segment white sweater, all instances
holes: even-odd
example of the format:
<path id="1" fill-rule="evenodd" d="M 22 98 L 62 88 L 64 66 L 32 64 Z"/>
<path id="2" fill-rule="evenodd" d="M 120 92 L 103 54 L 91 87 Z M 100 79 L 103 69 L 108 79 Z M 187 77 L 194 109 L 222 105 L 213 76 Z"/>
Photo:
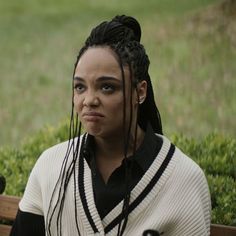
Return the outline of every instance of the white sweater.
<path id="1" fill-rule="evenodd" d="M 164 236 L 205 236 L 210 235 L 210 216 L 211 208 L 209 191 L 206 179 L 200 167 L 177 148 L 165 137 L 161 136 L 163 139 L 163 145 L 155 160 L 141 179 L 131 192 L 130 204 L 131 208 L 127 224 L 124 235 L 129 236 L 141 236 L 144 231 L 148 229 L 152 229 L 156 230 Z M 80 187 L 85 190 L 82 194 L 77 192 L 74 200 L 74 178 L 71 178 L 69 184 L 66 196 L 65 205 L 62 222 L 62 236 L 77 236 L 78 234 L 76 227 L 75 215 L 75 199 L 77 204 L 78 220 L 80 233 L 84 236 L 89 235 L 116 235 L 118 226 L 116 222 L 116 218 L 122 211 L 123 202 L 121 202 L 107 215 L 101 220 L 97 211 L 95 204 L 92 185 L 91 171 L 85 160 L 77 161 L 76 172 L 76 182 L 79 180 Z M 46 217 L 53 189 L 57 181 L 66 150 L 68 142 L 64 142 L 50 148 L 43 153 L 36 163 L 32 171 L 23 197 L 19 206 L 21 211 L 28 212 L 44 216 L 46 222 Z M 160 167 L 163 168 L 164 163 L 168 164 L 162 173 L 159 177 Z M 52 227 L 52 236 L 54 231 L 55 224 Z M 82 173 L 78 174 L 78 170 L 83 170 Z M 89 211 L 83 211 L 86 207 Z M 56 196 L 53 201 L 57 200 Z"/>

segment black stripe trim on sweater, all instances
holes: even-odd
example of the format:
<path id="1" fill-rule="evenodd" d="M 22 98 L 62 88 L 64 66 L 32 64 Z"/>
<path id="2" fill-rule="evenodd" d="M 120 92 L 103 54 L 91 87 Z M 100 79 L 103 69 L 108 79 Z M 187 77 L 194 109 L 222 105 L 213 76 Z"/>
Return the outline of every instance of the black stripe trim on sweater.
<path id="1" fill-rule="evenodd" d="M 135 200 L 129 205 L 128 212 L 129 214 L 140 204 L 153 188 L 160 178 L 168 165 L 173 155 L 175 150 L 175 147 L 172 143 L 166 157 L 162 163 L 160 167 L 156 173 L 148 184 L 145 188 Z M 107 233 L 113 229 L 124 217 L 122 213 L 120 213 L 117 217 L 106 226 L 104 231 Z"/>
<path id="2" fill-rule="evenodd" d="M 84 160 L 83 154 L 80 154 L 79 167 L 79 174 L 78 178 L 79 188 L 79 192 L 83 207 L 84 210 L 87 218 L 94 232 L 95 233 L 99 232 L 94 222 L 89 210 L 88 205 L 86 198 L 84 183 L 84 164 L 85 158 Z M 84 142 L 82 142 L 81 149 L 82 151 Z"/>

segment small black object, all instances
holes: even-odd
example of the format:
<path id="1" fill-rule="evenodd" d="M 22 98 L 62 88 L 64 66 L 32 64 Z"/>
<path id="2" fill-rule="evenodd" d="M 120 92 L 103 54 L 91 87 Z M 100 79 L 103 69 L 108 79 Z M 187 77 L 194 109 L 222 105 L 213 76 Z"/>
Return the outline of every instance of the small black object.
<path id="1" fill-rule="evenodd" d="M 4 191 L 6 186 L 6 180 L 4 176 L 0 175 L 0 193 L 1 195 Z"/>
<path id="2" fill-rule="evenodd" d="M 159 232 L 155 230 L 149 229 L 147 230 L 146 230 L 143 232 L 143 236 L 160 236 Z"/>

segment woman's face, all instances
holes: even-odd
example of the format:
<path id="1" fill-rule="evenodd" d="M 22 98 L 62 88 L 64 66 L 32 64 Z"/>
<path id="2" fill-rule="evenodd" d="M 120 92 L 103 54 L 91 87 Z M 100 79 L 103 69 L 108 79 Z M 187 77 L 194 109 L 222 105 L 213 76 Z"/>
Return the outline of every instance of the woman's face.
<path id="1" fill-rule="evenodd" d="M 124 103 L 123 96 L 123 86 L 121 70 L 114 53 L 109 47 L 91 47 L 85 51 L 79 60 L 76 68 L 74 80 L 74 103 L 75 109 L 83 126 L 88 133 L 96 137 L 108 138 L 111 137 L 120 137 L 123 132 L 123 107 Z M 129 117 L 130 113 L 130 96 L 132 96 L 133 104 L 132 103 L 133 114 L 136 114 L 136 110 L 138 105 L 137 101 L 137 97 L 135 89 L 130 90 L 130 73 L 128 67 L 124 67 L 126 98 L 126 116 Z"/>

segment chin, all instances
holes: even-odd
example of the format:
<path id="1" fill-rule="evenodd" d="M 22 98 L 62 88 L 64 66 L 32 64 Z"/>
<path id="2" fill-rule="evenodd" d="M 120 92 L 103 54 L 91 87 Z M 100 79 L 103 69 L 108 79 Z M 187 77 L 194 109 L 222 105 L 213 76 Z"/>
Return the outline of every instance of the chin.
<path id="1" fill-rule="evenodd" d="M 87 123 L 83 126 L 86 131 L 86 132 L 95 137 L 106 138 L 114 138 L 114 136 L 121 136 L 121 130 L 123 130 L 122 127 L 117 128 L 113 127 L 107 127 L 103 125 L 101 125 L 97 123 L 91 124 L 92 123 Z"/>
<path id="2" fill-rule="evenodd" d="M 104 130 L 100 127 L 96 126 L 90 127 L 92 126 L 84 126 L 85 129 L 87 133 L 89 133 L 91 135 L 96 137 L 97 136 L 101 136 L 104 132 Z"/>

